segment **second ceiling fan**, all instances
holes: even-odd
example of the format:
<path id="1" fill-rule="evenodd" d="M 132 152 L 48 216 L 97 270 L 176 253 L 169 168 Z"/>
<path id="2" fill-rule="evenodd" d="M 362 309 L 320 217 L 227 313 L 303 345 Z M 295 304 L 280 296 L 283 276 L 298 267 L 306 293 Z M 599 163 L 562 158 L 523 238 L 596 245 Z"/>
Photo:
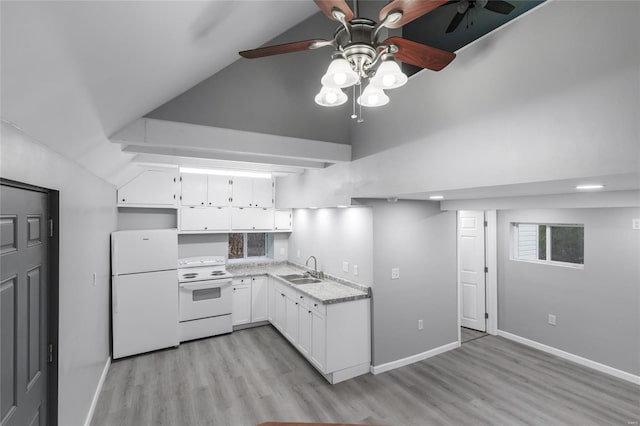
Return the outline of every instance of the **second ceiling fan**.
<path id="1" fill-rule="evenodd" d="M 241 51 L 239 55 L 250 59 L 327 47 L 332 47 L 334 51 L 329 68 L 321 80 L 322 88 L 315 99 L 318 104 L 325 106 L 336 106 L 345 103 L 348 97 L 341 89 L 353 86 L 359 86 L 361 94 L 358 98 L 359 105 L 371 107 L 385 105 L 390 100 L 383 90 L 396 88 L 406 83 L 407 79 L 394 59 L 423 68 L 438 71 L 444 68 L 455 58 L 456 54 L 400 37 L 390 37 L 383 40 L 379 39 L 380 31 L 385 27 L 391 29 L 399 28 L 425 14 L 447 3 L 447 0 L 394 0 L 382 8 L 379 13 L 379 23 L 367 18 L 357 17 L 344 0 L 314 0 L 319 9 L 329 18 L 340 23 L 331 40 L 313 39 Z M 362 86 L 365 79 L 370 81 L 363 91 Z"/>

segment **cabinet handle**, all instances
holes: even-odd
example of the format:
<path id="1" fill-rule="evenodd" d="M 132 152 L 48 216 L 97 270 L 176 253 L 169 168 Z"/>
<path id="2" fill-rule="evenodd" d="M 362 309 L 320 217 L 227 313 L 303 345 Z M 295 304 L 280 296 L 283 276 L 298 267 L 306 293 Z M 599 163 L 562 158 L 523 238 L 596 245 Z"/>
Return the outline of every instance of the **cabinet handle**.
<path id="1" fill-rule="evenodd" d="M 283 298 L 285 296 L 282 292 L 281 295 Z"/>
<path id="2" fill-rule="evenodd" d="M 298 302 L 296 302 L 295 305 L 298 305 Z"/>
<path id="3" fill-rule="evenodd" d="M 204 205 L 204 202 L 201 202 L 201 205 Z"/>
<path id="4" fill-rule="evenodd" d="M 207 227 L 203 228 L 206 230 L 209 228 Z"/>
<path id="5" fill-rule="evenodd" d="M 234 286 L 233 290 L 236 291 L 236 288 Z"/>
<path id="6" fill-rule="evenodd" d="M 308 313 L 310 314 L 311 312 L 309 309 Z"/>
<path id="7" fill-rule="evenodd" d="M 212 203 L 210 202 L 207 204 L 212 205 Z"/>
<path id="8" fill-rule="evenodd" d="M 303 296 L 299 296 L 301 300 L 302 298 L 303 300 Z"/>
<path id="9" fill-rule="evenodd" d="M 123 198 L 122 201 L 123 202 L 126 200 Z"/>
<path id="10" fill-rule="evenodd" d="M 314 307 L 317 307 L 318 306 L 317 302 L 315 305 L 314 303 Z"/>

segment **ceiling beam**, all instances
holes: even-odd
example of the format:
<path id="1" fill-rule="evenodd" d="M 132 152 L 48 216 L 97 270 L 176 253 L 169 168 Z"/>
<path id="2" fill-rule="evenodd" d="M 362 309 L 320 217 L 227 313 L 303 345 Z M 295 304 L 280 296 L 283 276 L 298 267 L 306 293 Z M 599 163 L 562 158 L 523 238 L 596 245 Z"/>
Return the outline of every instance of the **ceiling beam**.
<path id="1" fill-rule="evenodd" d="M 150 165 L 154 164 L 159 165 L 172 165 L 184 167 L 215 169 L 248 170 L 270 172 L 276 174 L 294 174 L 301 173 L 306 169 L 301 167 L 272 164 L 264 164 L 248 162 L 234 162 L 223 160 L 218 160 L 176 156 L 171 156 L 152 154 L 138 154 L 131 160 L 135 163 Z"/>
<path id="2" fill-rule="evenodd" d="M 235 156 L 236 161 L 243 161 L 240 157 L 262 156 L 265 163 L 265 157 L 273 159 L 281 158 L 331 164 L 351 161 L 351 145 L 343 144 L 229 129 L 147 118 L 141 118 L 117 132 L 110 138 L 112 142 L 124 144 L 129 152 L 139 152 L 130 150 L 132 146 L 147 148 L 143 152 L 162 153 L 152 151 L 160 148 L 164 150 L 171 149 L 182 151 L 187 149 L 195 157 L 194 153 L 225 154 Z M 253 162 L 253 160 L 243 160 Z"/>
<path id="3" fill-rule="evenodd" d="M 307 169 L 324 168 L 327 164 L 319 162 L 285 158 L 243 154 L 229 153 L 221 153 L 200 151 L 181 148 L 161 147 L 137 145 L 129 145 L 122 148 L 123 152 L 142 154 L 152 154 L 173 157 L 185 157 L 193 159 L 211 160 L 215 160 L 231 162 L 238 162 L 289 166 Z M 175 161 L 174 164 L 179 164 Z"/>

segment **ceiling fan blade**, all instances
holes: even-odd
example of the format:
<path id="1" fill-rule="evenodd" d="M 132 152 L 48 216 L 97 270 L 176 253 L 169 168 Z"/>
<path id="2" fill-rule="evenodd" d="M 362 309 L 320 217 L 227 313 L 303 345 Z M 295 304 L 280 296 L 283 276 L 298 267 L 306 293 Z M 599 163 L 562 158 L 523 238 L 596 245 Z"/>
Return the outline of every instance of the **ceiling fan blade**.
<path id="1" fill-rule="evenodd" d="M 317 39 L 307 40 L 283 44 L 270 46 L 238 52 L 242 57 L 250 59 L 276 55 L 315 49 L 333 44 L 333 42 L 331 41 Z"/>
<path id="2" fill-rule="evenodd" d="M 515 7 L 515 6 L 505 1 L 499 0 L 489 0 L 484 8 L 493 12 L 506 15 L 510 13 Z"/>
<path id="3" fill-rule="evenodd" d="M 394 0 L 380 10 L 379 17 L 381 23 L 386 19 L 388 15 L 394 12 L 402 12 L 402 17 L 397 21 L 392 23 L 388 22 L 385 26 L 392 29 L 399 28 L 412 21 L 444 4 L 448 3 L 448 0 Z"/>
<path id="4" fill-rule="evenodd" d="M 337 9 L 341 11 L 345 14 L 345 20 L 348 22 L 352 20 L 354 16 L 353 12 L 346 2 L 345 0 L 314 0 L 314 1 L 321 11 L 328 17 L 333 20 L 336 20 L 332 13 L 333 9 Z"/>
<path id="5" fill-rule="evenodd" d="M 466 13 L 466 12 L 462 14 L 458 13 L 456 13 L 446 30 L 446 33 L 450 33 L 454 31 L 459 25 L 462 21 Z"/>
<path id="6" fill-rule="evenodd" d="M 448 52 L 443 50 L 399 37 L 392 37 L 385 40 L 383 44 L 392 44 L 398 47 L 398 51 L 395 56 L 399 61 L 435 71 L 439 71 L 445 67 L 456 57 L 455 53 Z"/>

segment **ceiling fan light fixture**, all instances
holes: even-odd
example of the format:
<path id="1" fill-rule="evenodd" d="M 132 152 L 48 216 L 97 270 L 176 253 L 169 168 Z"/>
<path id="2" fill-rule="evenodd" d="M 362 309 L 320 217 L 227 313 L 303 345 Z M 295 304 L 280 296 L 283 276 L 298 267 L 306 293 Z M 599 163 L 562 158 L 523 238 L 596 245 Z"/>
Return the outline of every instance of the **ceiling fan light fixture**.
<path id="1" fill-rule="evenodd" d="M 341 57 L 334 58 L 328 67 L 327 71 L 321 80 L 322 86 L 333 88 L 345 88 L 354 85 L 359 79 L 358 75 L 352 68 L 349 62 L 345 59 Z"/>
<path id="2" fill-rule="evenodd" d="M 374 107 L 383 106 L 389 103 L 389 98 L 382 89 L 370 83 L 365 89 L 357 100 L 358 104 L 367 107 Z"/>
<path id="3" fill-rule="evenodd" d="M 329 107 L 338 106 L 343 104 L 347 101 L 348 97 L 342 90 L 338 88 L 334 88 L 323 86 L 319 93 L 315 97 L 315 102 L 322 106 Z"/>
<path id="4" fill-rule="evenodd" d="M 375 75 L 371 80 L 371 84 L 381 89 L 385 89 L 386 90 L 400 87 L 407 83 L 408 78 L 401 70 L 399 65 L 392 59 L 388 59 L 383 61 L 378 68 Z"/>

